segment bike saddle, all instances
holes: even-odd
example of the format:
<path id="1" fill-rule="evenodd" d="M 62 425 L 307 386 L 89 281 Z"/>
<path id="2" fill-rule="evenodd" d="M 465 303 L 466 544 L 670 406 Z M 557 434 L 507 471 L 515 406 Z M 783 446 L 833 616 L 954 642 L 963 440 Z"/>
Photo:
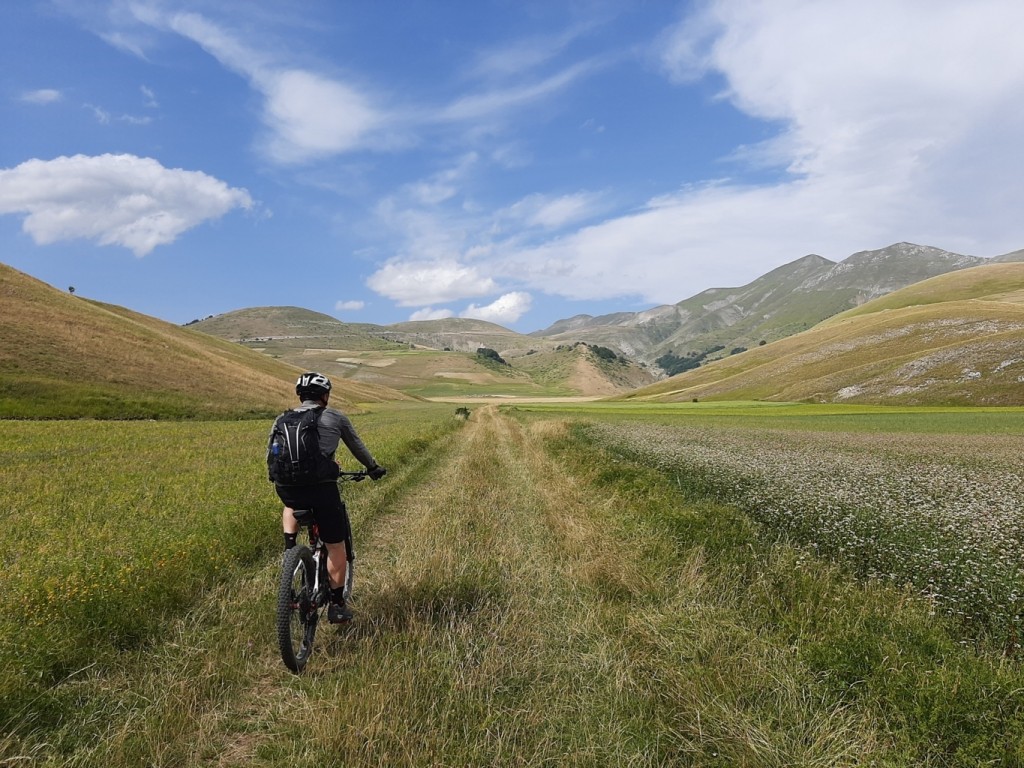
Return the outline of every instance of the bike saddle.
<path id="1" fill-rule="evenodd" d="M 309 509 L 295 509 L 292 514 L 296 521 L 301 525 L 311 525 L 314 521 L 313 511 Z"/>

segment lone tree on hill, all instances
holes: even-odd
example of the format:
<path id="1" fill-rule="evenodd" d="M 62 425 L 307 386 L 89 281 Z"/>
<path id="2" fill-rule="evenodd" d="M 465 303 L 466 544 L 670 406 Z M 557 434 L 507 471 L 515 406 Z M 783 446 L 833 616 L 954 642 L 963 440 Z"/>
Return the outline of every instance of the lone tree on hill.
<path id="1" fill-rule="evenodd" d="M 69 293 L 73 295 L 75 292 L 75 287 L 70 285 L 68 289 Z"/>

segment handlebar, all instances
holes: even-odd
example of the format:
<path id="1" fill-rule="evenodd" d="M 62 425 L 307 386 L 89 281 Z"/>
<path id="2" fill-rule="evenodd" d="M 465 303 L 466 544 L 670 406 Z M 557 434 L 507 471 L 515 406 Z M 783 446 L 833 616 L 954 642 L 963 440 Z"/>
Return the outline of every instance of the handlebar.
<path id="1" fill-rule="evenodd" d="M 341 471 L 338 478 L 338 482 L 343 481 L 359 482 L 369 477 L 369 474 L 366 470 L 353 472 L 349 471 Z"/>

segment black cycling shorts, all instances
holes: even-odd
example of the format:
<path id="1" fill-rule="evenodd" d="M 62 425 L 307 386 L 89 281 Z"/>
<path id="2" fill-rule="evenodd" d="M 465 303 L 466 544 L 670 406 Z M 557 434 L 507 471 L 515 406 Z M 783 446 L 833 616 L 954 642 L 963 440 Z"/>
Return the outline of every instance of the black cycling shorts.
<path id="1" fill-rule="evenodd" d="M 326 543 L 331 544 L 343 542 L 347 544 L 351 541 L 350 524 L 346 508 L 337 483 L 330 482 L 304 486 L 288 486 L 274 485 L 279 497 L 284 504 L 292 509 L 311 509 L 319 529 L 320 538 Z"/>

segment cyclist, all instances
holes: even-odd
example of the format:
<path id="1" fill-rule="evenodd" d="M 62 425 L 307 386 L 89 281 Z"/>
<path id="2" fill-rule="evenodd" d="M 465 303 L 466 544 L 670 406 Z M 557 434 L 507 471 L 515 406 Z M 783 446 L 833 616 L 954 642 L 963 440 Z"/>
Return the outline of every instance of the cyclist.
<path id="1" fill-rule="evenodd" d="M 351 620 L 353 616 L 344 599 L 343 592 L 351 544 L 350 523 L 336 480 L 326 480 L 302 486 L 275 484 L 277 494 L 285 506 L 282 516 L 285 549 L 295 546 L 299 527 L 292 513 L 292 509 L 311 509 L 318 525 L 320 536 L 328 550 L 328 573 L 331 589 L 331 603 L 328 610 L 328 620 L 332 623 L 341 623 Z M 348 417 L 336 409 L 327 407 L 332 386 L 328 377 L 318 372 L 305 372 L 297 379 L 295 390 L 301 404 L 294 410 L 301 411 L 322 407 L 317 423 L 321 452 L 333 461 L 339 442 L 343 443 L 356 459 L 365 466 L 371 479 L 378 480 L 386 474 L 386 470 L 378 464 L 360 438 Z"/>

